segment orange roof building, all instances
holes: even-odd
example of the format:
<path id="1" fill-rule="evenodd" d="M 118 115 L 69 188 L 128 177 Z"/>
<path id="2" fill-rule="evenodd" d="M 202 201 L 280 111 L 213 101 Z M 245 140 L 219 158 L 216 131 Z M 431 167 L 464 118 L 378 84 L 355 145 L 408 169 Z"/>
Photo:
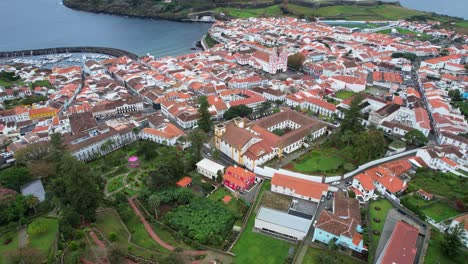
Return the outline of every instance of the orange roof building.
<path id="1" fill-rule="evenodd" d="M 240 167 L 235 166 L 231 166 L 226 169 L 226 172 L 223 177 L 223 184 L 233 190 L 237 190 L 242 191 L 248 189 L 253 186 L 255 179 L 256 174 Z"/>
<path id="2" fill-rule="evenodd" d="M 326 184 L 315 182 L 308 180 L 286 175 L 275 173 L 272 178 L 271 185 L 271 191 L 295 197 L 315 202 L 319 202 L 322 196 L 327 194 L 329 186 Z"/>
<path id="3" fill-rule="evenodd" d="M 176 183 L 176 185 L 180 187 L 185 188 L 191 185 L 192 181 L 193 180 L 189 177 L 187 176 L 183 178 Z"/>

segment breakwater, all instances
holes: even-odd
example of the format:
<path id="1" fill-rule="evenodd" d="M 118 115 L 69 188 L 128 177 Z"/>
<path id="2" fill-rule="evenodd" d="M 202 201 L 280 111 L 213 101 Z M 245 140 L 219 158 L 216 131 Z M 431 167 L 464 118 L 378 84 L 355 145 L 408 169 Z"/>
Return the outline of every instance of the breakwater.
<path id="1" fill-rule="evenodd" d="M 126 56 L 134 60 L 138 58 L 136 54 L 123 50 L 119 49 L 102 47 L 58 47 L 56 48 L 34 49 L 29 50 L 11 51 L 6 51 L 0 52 L 0 58 L 12 58 L 16 57 L 37 56 L 48 55 L 52 54 L 75 53 L 93 53 L 109 55 L 115 57 Z"/>

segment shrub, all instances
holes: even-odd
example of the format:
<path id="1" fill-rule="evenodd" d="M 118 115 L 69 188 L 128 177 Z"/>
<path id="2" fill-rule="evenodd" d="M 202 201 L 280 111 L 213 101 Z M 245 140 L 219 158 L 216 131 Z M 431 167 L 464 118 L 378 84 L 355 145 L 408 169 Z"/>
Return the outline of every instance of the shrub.
<path id="1" fill-rule="evenodd" d="M 376 206 L 373 208 L 377 211 L 380 211 L 382 209 L 378 206 Z"/>
<path id="2" fill-rule="evenodd" d="M 112 231 L 109 235 L 109 240 L 113 242 L 115 242 L 117 239 L 117 235 L 113 232 Z"/>
<path id="3" fill-rule="evenodd" d="M 354 164 L 350 163 L 345 163 L 344 165 L 343 163 L 343 168 L 347 171 L 353 171 L 356 167 Z"/>
<path id="4" fill-rule="evenodd" d="M 373 230 L 372 234 L 373 232 L 373 235 L 380 235 L 380 232 L 377 230 Z"/>
<path id="5" fill-rule="evenodd" d="M 380 218 L 374 217 L 373 220 L 374 222 L 379 223 L 381 222 Z"/>

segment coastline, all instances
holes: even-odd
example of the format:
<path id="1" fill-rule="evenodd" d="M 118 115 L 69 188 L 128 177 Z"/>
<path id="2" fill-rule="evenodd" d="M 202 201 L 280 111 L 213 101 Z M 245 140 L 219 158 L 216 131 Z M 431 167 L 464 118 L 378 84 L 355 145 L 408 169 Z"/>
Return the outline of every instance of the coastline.
<path id="1" fill-rule="evenodd" d="M 65 7 L 78 11 L 87 12 L 97 14 L 103 14 L 112 15 L 123 16 L 131 18 L 151 19 L 160 20 L 165 20 L 177 22 L 190 23 L 197 23 L 195 22 L 185 20 L 188 18 L 180 18 L 172 17 L 174 18 L 164 16 L 156 15 L 149 16 L 139 15 L 134 15 L 122 12 L 115 10 L 117 11 L 96 10 L 91 8 L 87 8 L 82 6 L 73 4 L 67 1 L 68 0 L 63 0 L 62 2 Z"/>
<path id="2" fill-rule="evenodd" d="M 62 2 L 65 7 L 75 10 L 80 11 L 98 14 L 104 14 L 122 16 L 133 18 L 164 20 L 177 22 L 190 23 L 200 22 L 205 23 L 212 23 L 212 21 L 207 21 L 191 20 L 190 13 L 185 14 L 169 13 L 165 12 L 165 13 L 147 15 L 133 14 L 138 11 L 131 12 L 132 8 L 126 9 L 115 9 L 109 10 L 102 8 L 93 7 L 88 4 L 78 4 L 73 2 L 73 0 L 63 0 Z M 384 5 L 391 5 L 400 7 L 407 10 L 425 13 L 432 16 L 437 16 L 455 20 L 468 21 L 462 17 L 458 17 L 445 14 L 440 14 L 436 12 L 424 11 L 403 6 L 400 1 L 395 1 L 387 2 L 378 0 L 372 3 L 364 2 L 360 3 L 360 2 L 351 3 L 344 1 L 336 1 L 336 3 L 322 3 L 324 4 L 309 3 L 301 1 L 290 1 L 290 4 L 293 4 L 301 6 L 305 8 L 316 8 L 345 5 L 346 6 L 360 6 L 364 7 Z M 272 4 L 264 4 L 267 8 L 276 5 L 282 1 L 272 1 Z M 215 14 L 212 16 L 218 19 L 229 19 L 229 16 L 221 17 Z M 252 6 L 244 6 L 245 9 L 254 8 L 258 7 L 254 5 Z M 206 10 L 200 12 L 212 12 L 212 10 Z M 295 15 L 292 13 L 287 14 L 283 14 L 284 16 L 289 15 Z M 224 7 L 215 7 L 212 9 L 219 8 L 224 8 Z M 225 8 L 230 8 L 228 4 Z"/>
<path id="3" fill-rule="evenodd" d="M 93 53 L 109 55 L 115 57 L 127 56 L 132 59 L 136 59 L 140 56 L 125 50 L 118 49 L 106 47 L 57 47 L 55 48 L 33 49 L 28 50 L 8 51 L 0 51 L 0 59 L 20 57 L 37 56 L 54 54 L 75 53 Z"/>

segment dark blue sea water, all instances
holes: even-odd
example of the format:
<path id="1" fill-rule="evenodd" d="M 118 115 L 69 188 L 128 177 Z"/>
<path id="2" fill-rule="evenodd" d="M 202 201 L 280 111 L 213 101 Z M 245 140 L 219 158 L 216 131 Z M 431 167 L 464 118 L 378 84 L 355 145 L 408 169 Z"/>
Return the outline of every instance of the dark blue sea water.
<path id="1" fill-rule="evenodd" d="M 0 15 L 1 19 L 0 28 L 0 51 L 71 46 L 98 46 L 118 48 L 130 51 L 140 55 L 149 53 L 158 57 L 170 55 L 179 55 L 191 52 L 189 48 L 205 34 L 211 25 L 206 23 L 186 23 L 161 20 L 142 19 L 102 14 L 96 14 L 72 10 L 62 5 L 60 0 L 0 0 Z"/>
<path id="2" fill-rule="evenodd" d="M 448 15 L 463 18 L 468 20 L 468 0 L 399 0 L 402 6 L 418 10 L 433 12 L 440 14 Z"/>

